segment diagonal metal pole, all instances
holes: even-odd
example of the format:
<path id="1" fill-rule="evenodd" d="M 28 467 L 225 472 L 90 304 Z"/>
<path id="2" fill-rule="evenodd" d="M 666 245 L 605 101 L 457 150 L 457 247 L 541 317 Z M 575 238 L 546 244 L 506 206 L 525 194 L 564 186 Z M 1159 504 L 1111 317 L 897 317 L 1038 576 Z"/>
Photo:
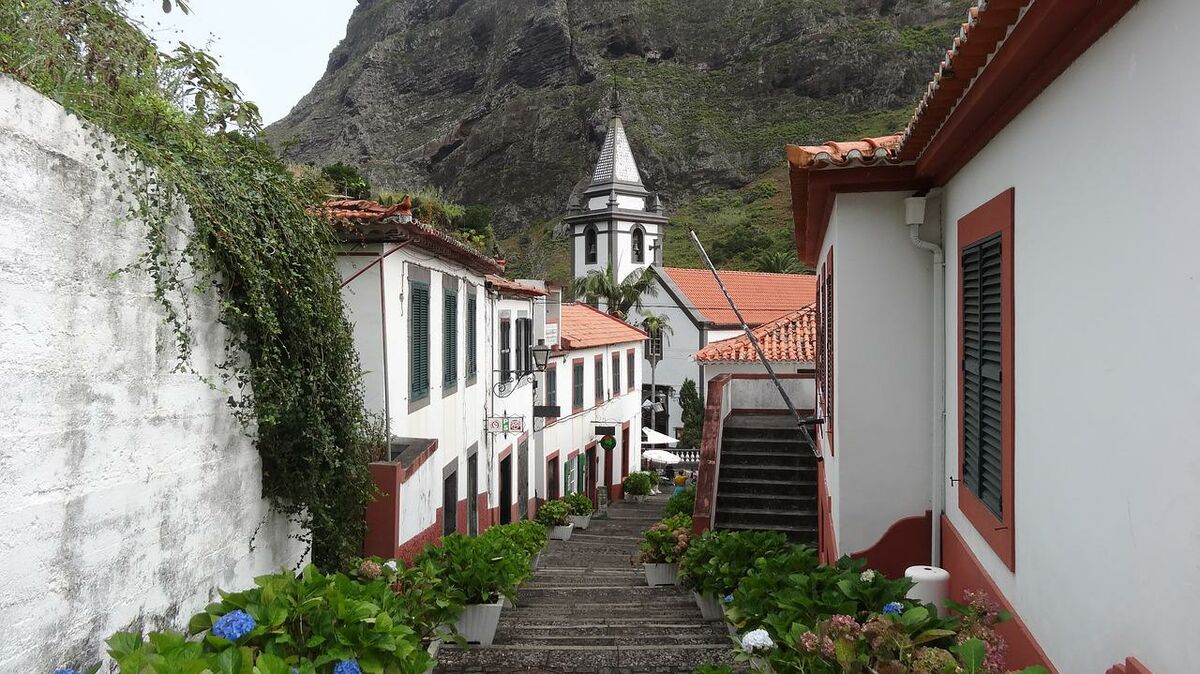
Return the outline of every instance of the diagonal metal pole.
<path id="1" fill-rule="evenodd" d="M 800 416 L 753 333 L 745 321 L 739 309 L 724 284 L 693 228 L 689 228 L 689 236 L 708 269 L 713 275 L 718 285 L 752 345 L 757 355 L 793 417 L 804 439 L 809 445 L 818 460 L 822 458 L 811 435 L 808 431 L 804 419 Z"/>

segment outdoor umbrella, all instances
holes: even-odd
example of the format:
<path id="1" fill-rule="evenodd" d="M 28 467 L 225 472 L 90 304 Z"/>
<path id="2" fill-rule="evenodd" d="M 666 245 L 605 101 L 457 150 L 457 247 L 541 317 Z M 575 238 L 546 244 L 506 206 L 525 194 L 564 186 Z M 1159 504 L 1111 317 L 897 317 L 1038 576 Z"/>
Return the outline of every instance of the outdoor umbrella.
<path id="1" fill-rule="evenodd" d="M 647 427 L 643 427 L 642 430 L 644 440 L 646 444 L 654 445 L 663 444 L 673 445 L 678 443 L 678 439 L 673 437 L 656 431 Z"/>
<path id="2" fill-rule="evenodd" d="M 642 456 L 645 460 L 656 463 L 672 465 L 683 462 L 681 458 L 675 454 L 664 450 L 653 449 L 643 452 Z"/>

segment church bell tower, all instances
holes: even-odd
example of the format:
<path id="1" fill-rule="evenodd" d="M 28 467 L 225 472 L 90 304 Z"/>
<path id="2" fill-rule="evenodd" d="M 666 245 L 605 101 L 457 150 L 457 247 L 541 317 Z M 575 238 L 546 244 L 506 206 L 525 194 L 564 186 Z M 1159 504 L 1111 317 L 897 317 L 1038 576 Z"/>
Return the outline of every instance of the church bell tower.
<path id="1" fill-rule="evenodd" d="M 572 195 L 565 222 L 569 225 L 573 240 L 572 253 L 572 278 L 583 277 L 593 270 L 604 270 L 611 264 L 618 282 L 649 265 L 661 265 L 663 234 L 667 221 L 657 194 L 650 193 L 645 187 L 628 141 L 618 107 L 614 104 L 603 145 L 590 183 L 580 196 Z"/>

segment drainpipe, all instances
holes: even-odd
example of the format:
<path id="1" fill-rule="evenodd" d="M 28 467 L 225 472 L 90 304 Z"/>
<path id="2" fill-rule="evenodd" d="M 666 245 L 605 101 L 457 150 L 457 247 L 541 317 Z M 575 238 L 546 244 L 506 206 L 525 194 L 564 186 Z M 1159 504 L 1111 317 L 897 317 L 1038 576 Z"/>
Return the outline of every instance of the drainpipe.
<path id="1" fill-rule="evenodd" d="M 940 566 L 941 551 L 940 519 L 944 510 L 945 498 L 945 464 L 946 458 L 945 413 L 945 367 L 946 359 L 944 313 L 945 309 L 945 266 L 944 251 L 940 245 L 920 239 L 919 229 L 925 222 L 927 198 L 932 194 L 927 192 L 905 199 L 905 215 L 911 243 L 921 249 L 932 253 L 933 301 L 931 323 L 933 343 L 933 362 L 931 400 L 932 463 L 931 478 L 931 552 L 930 565 Z"/>

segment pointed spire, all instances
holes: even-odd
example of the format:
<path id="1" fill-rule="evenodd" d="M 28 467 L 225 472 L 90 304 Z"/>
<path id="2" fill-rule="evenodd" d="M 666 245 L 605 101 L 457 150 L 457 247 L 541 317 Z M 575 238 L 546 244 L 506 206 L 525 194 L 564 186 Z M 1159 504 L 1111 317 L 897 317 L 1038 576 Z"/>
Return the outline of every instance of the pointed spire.
<path id="1" fill-rule="evenodd" d="M 615 114 L 610 118 L 606 135 L 594 173 L 592 184 L 596 185 L 620 182 L 642 185 L 641 177 L 624 129 L 621 117 Z"/>

